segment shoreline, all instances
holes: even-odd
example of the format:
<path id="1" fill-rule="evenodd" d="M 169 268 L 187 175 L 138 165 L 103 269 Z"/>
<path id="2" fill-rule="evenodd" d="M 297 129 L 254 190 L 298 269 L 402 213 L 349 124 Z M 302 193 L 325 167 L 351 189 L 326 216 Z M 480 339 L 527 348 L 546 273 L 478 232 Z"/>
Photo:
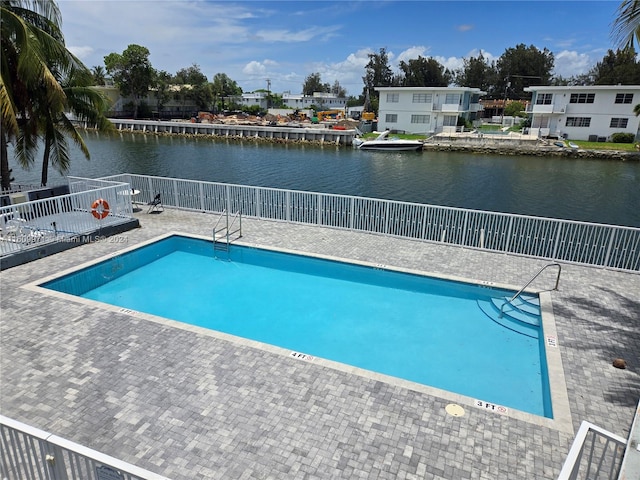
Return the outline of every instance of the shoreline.
<path id="1" fill-rule="evenodd" d="M 640 152 L 634 152 L 614 150 L 573 149 L 566 147 L 558 147 L 554 145 L 541 145 L 537 143 L 533 145 L 522 144 L 519 140 L 514 140 L 514 145 L 509 145 L 503 142 L 472 143 L 457 139 L 453 141 L 449 140 L 424 142 L 422 151 L 464 152 L 481 155 L 485 154 L 502 155 L 533 156 L 542 156 L 570 158 L 608 160 L 640 162 Z M 140 135 L 148 135 L 162 137 L 178 137 L 187 138 L 231 141 L 270 144 L 291 144 L 296 145 L 331 146 L 337 148 L 353 148 L 352 146 L 325 140 L 289 139 L 284 138 L 237 135 L 224 135 L 171 132 L 156 132 L 148 130 L 116 130 L 112 132 L 102 132 L 100 133 L 117 134 L 128 133 Z M 84 130 L 96 130 L 86 126 Z"/>

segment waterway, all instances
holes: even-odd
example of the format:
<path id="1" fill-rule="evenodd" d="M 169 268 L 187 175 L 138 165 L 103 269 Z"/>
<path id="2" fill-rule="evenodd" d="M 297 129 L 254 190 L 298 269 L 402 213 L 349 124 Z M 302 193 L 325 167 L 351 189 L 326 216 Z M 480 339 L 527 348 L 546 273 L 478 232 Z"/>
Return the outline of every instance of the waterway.
<path id="1" fill-rule="evenodd" d="M 96 177 L 120 173 L 131 173 L 359 196 L 592 222 L 640 227 L 640 162 L 632 162 L 524 156 L 482 155 L 453 152 L 367 152 L 345 147 L 273 144 L 192 138 L 144 135 L 128 133 L 108 135 L 86 131 L 85 140 L 92 155 L 88 162 L 77 149 L 73 148 L 70 175 Z M 40 163 L 39 159 L 30 171 L 12 164 L 15 182 L 40 184 Z M 64 182 L 63 176 L 50 169 L 49 186 Z"/>

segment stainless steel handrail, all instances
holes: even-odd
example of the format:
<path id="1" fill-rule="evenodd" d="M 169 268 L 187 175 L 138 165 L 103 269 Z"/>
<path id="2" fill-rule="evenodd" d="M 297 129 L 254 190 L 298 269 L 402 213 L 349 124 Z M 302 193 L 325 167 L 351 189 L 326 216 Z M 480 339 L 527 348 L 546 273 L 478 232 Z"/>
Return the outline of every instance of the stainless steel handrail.
<path id="1" fill-rule="evenodd" d="M 511 298 L 502 304 L 499 317 L 502 318 L 504 313 L 504 308 L 507 304 L 511 304 L 518 296 L 522 294 L 525 289 L 548 267 L 557 266 L 558 268 L 558 273 L 556 278 L 556 282 L 553 290 L 557 290 L 558 288 L 561 271 L 561 264 L 553 262 L 545 265 Z"/>

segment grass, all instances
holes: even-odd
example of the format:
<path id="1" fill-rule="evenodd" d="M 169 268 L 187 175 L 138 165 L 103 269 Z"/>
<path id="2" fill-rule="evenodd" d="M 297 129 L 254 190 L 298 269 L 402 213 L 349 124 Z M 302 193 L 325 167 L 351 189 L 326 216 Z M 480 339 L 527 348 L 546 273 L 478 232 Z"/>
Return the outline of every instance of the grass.
<path id="1" fill-rule="evenodd" d="M 593 142 L 577 140 L 573 140 L 569 139 L 568 141 L 574 143 L 583 149 L 592 150 L 605 150 L 628 151 L 637 151 L 634 143 L 623 143 L 601 142 Z"/>

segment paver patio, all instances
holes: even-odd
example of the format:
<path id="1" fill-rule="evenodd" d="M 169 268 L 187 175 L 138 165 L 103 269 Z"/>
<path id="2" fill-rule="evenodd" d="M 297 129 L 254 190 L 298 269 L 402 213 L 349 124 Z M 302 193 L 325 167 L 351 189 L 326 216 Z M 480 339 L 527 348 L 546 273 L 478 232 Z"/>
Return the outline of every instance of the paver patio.
<path id="1" fill-rule="evenodd" d="M 225 338 L 196 329 L 25 288 L 26 284 L 172 231 L 210 236 L 217 216 L 168 209 L 156 215 L 139 212 L 140 228 L 97 243 L 82 246 L 1 272 L 0 373 L 0 413 L 173 479 L 411 479 L 555 479 L 573 440 L 573 432 L 517 416 L 504 416 L 474 407 L 467 399 L 417 388 L 318 362 L 296 360 L 276 348 Z M 640 394 L 640 275 L 572 265 L 563 265 L 560 289 L 550 293 L 566 385 L 571 426 L 576 430 L 584 419 L 620 435 L 627 437 Z M 546 261 L 336 229 L 243 219 L 243 243 L 287 249 L 519 287 L 529 279 Z M 462 417 L 449 416 L 444 408 L 454 401 L 466 410 Z M 552 272 L 533 283 L 540 291 L 554 285 Z M 627 370 L 613 368 L 613 358 L 626 359 Z"/>

